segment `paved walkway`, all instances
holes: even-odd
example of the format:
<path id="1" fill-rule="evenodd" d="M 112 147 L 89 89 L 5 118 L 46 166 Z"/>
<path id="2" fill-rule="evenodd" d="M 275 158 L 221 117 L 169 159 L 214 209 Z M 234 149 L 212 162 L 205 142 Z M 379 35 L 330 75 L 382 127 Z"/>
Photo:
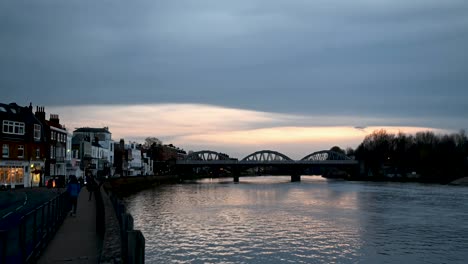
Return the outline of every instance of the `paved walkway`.
<path id="1" fill-rule="evenodd" d="M 80 193 L 78 200 L 77 211 L 76 216 L 67 216 L 67 217 L 44 252 L 39 259 L 37 263 L 39 264 L 48 263 L 98 263 L 98 238 L 96 232 L 96 212 L 94 196 L 92 201 L 88 201 L 89 194 L 85 186 Z"/>

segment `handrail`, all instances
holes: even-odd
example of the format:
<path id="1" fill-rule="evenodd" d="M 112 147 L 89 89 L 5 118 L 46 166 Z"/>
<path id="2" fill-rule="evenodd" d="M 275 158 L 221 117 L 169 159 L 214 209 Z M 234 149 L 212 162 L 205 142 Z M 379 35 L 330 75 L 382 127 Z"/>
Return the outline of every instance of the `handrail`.
<path id="1" fill-rule="evenodd" d="M 0 230 L 0 263 L 33 263 L 42 252 L 53 237 L 58 228 L 62 223 L 65 218 L 70 207 L 68 197 L 66 193 L 61 193 L 52 199 L 24 215 L 20 218 L 19 222 L 8 229 L 4 230 Z"/>

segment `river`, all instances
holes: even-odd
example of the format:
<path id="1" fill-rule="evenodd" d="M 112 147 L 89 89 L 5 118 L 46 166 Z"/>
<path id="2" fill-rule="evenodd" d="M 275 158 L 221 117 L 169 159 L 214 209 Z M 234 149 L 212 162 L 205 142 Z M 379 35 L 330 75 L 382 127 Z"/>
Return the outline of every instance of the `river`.
<path id="1" fill-rule="evenodd" d="M 146 240 L 145 263 L 400 263 L 468 263 L 468 187 L 464 187 L 408 183 L 354 182 L 326 179 L 315 176 L 302 176 L 302 182 L 290 182 L 290 177 L 271 176 L 267 177 L 241 177 L 239 183 L 233 183 L 232 178 L 218 179 L 205 179 L 194 182 L 155 187 L 124 198 L 127 208 L 134 218 L 135 228 L 142 231 Z"/>

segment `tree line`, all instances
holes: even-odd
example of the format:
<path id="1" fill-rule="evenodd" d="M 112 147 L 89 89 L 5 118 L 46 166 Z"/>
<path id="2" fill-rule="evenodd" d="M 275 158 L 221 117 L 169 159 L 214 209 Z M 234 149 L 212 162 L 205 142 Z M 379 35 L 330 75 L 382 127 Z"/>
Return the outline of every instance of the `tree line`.
<path id="1" fill-rule="evenodd" d="M 348 148 L 346 154 L 355 156 L 355 158 L 361 162 L 365 172 L 368 176 L 381 177 L 391 175 L 396 177 L 407 178 L 412 175 L 419 176 L 418 181 L 427 182 L 432 182 L 447 183 L 461 177 L 467 176 L 468 139 L 466 134 L 463 130 L 458 133 L 441 135 L 437 135 L 433 132 L 429 131 L 419 132 L 414 135 L 408 135 L 403 133 L 393 134 L 389 133 L 385 130 L 376 130 L 371 134 L 366 136 L 362 143 L 354 150 Z"/>

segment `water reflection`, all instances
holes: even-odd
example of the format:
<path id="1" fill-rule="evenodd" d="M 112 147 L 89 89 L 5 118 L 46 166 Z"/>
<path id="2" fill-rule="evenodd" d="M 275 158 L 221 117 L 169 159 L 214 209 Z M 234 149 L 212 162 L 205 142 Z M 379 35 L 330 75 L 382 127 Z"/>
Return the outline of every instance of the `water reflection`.
<path id="1" fill-rule="evenodd" d="M 148 263 L 353 263 L 393 263 L 397 262 L 428 263 L 439 263 L 446 262 L 457 263 L 467 257 L 468 240 L 463 234 L 468 233 L 467 223 L 468 209 L 468 198 L 461 188 L 455 196 L 452 191 L 434 186 L 356 183 L 341 181 L 328 181 L 320 177 L 302 176 L 302 182 L 290 183 L 290 177 L 274 177 L 243 177 L 237 185 L 230 179 L 203 180 L 190 184 L 167 185 L 144 191 L 126 199 L 127 206 L 135 218 L 135 225 L 144 233 L 146 240 L 146 259 Z"/>

